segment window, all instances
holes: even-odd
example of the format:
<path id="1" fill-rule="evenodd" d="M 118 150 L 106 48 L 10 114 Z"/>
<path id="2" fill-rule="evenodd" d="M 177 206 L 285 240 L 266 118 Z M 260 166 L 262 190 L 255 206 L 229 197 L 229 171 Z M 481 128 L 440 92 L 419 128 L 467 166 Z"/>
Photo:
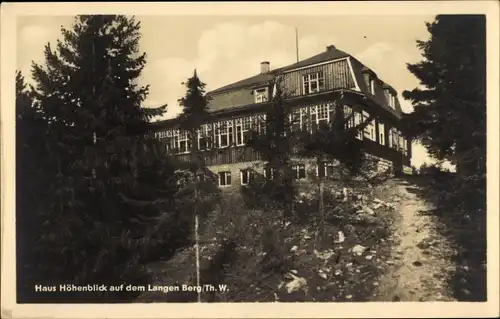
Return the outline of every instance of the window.
<path id="1" fill-rule="evenodd" d="M 373 141 L 377 140 L 376 139 L 375 125 L 375 121 L 376 120 L 372 119 L 365 128 L 364 131 L 364 137 L 365 137 Z M 366 121 L 369 117 L 369 113 L 365 111 L 363 111 L 363 120 Z"/>
<path id="2" fill-rule="evenodd" d="M 395 109 L 396 102 L 396 98 L 394 94 L 393 93 L 389 93 L 389 106 L 394 109 Z"/>
<path id="3" fill-rule="evenodd" d="M 399 150 L 403 152 L 404 154 L 405 146 L 404 147 L 405 142 L 404 137 L 400 134 L 399 135 Z"/>
<path id="4" fill-rule="evenodd" d="M 389 131 L 389 147 L 399 150 L 400 142 L 399 133 L 397 129 L 393 128 L 392 127 Z"/>
<path id="5" fill-rule="evenodd" d="M 379 134 L 379 142 L 381 145 L 385 145 L 385 127 L 384 123 L 379 122 L 378 124 Z"/>
<path id="6" fill-rule="evenodd" d="M 344 105 L 344 115 L 345 119 L 349 118 L 349 119 L 346 124 L 346 128 L 350 128 L 354 127 L 354 122 L 355 122 L 352 109 L 348 106 Z"/>
<path id="7" fill-rule="evenodd" d="M 326 124 L 330 122 L 331 117 L 333 117 L 333 107 L 331 107 L 330 103 L 322 103 L 324 104 L 316 105 L 311 107 L 311 122 L 318 125 L 322 124 Z"/>
<path id="8" fill-rule="evenodd" d="M 250 136 L 250 132 L 252 120 L 253 119 L 249 117 L 246 117 L 242 118 L 236 119 L 236 145 L 239 146 L 244 145 L 248 140 Z"/>
<path id="9" fill-rule="evenodd" d="M 301 107 L 299 108 L 295 108 L 289 115 L 290 124 L 292 128 L 292 131 L 295 132 L 302 130 L 306 130 L 309 116 L 307 107 Z"/>
<path id="10" fill-rule="evenodd" d="M 267 102 L 268 100 L 268 89 L 266 88 L 262 88 L 254 90 L 254 97 L 255 103 L 260 103 Z"/>
<path id="11" fill-rule="evenodd" d="M 393 138 L 394 132 L 393 128 L 389 128 L 388 134 L 389 132 L 388 140 L 389 144 L 387 145 L 391 148 L 393 147 L 393 143 L 394 137 Z"/>
<path id="12" fill-rule="evenodd" d="M 181 131 L 179 134 L 179 140 L 178 149 L 180 153 L 188 153 L 191 147 L 191 144 L 189 140 L 188 133 L 187 131 Z"/>
<path id="13" fill-rule="evenodd" d="M 323 173 L 324 174 L 320 177 L 326 177 L 333 176 L 334 174 L 334 169 L 335 165 L 331 162 L 323 162 L 320 166 L 316 165 L 316 176 L 319 176 L 319 170 L 322 169 Z"/>
<path id="14" fill-rule="evenodd" d="M 177 130 L 173 130 L 172 132 L 171 130 L 171 135 L 169 147 L 172 151 L 177 152 L 178 148 L 179 131 Z"/>
<path id="15" fill-rule="evenodd" d="M 175 130 L 171 132 L 171 137 L 166 139 L 170 142 L 168 146 L 169 149 L 173 150 L 178 153 L 188 153 L 190 149 L 191 145 L 190 141 L 189 140 L 187 131 L 186 131 Z"/>
<path id="16" fill-rule="evenodd" d="M 266 119 L 266 115 L 265 113 L 261 113 L 261 114 L 255 116 L 255 122 L 254 122 L 257 127 L 259 134 L 265 134 L 266 130 L 267 123 Z"/>
<path id="17" fill-rule="evenodd" d="M 304 107 L 300 109 L 300 121 L 302 130 L 307 130 L 307 128 L 309 124 L 309 111 L 307 107 Z"/>
<path id="18" fill-rule="evenodd" d="M 373 95 L 375 95 L 375 82 L 373 78 L 371 76 L 369 80 L 370 93 Z"/>
<path id="19" fill-rule="evenodd" d="M 300 131 L 302 126 L 301 123 L 300 109 L 294 109 L 289 115 L 289 119 L 291 127 L 292 132 L 296 132 Z"/>
<path id="20" fill-rule="evenodd" d="M 248 169 L 243 169 L 241 170 L 240 171 L 240 177 L 241 185 L 247 185 L 249 183 L 251 175 L 251 171 Z"/>
<path id="21" fill-rule="evenodd" d="M 203 124 L 201 127 L 200 131 L 198 133 L 198 146 L 199 150 L 207 150 L 211 148 L 212 141 L 213 139 L 213 135 L 212 124 Z"/>
<path id="22" fill-rule="evenodd" d="M 161 140 L 166 152 L 168 152 L 172 149 L 174 149 L 174 147 L 172 145 L 172 140 L 173 132 L 170 130 L 168 130 L 164 132 L 163 137 L 160 137 Z"/>
<path id="23" fill-rule="evenodd" d="M 267 165 L 266 165 L 264 169 L 264 177 L 269 180 L 273 180 L 276 174 L 276 169 Z"/>
<path id="24" fill-rule="evenodd" d="M 325 177 L 333 176 L 334 174 L 334 164 L 332 163 L 325 163 Z"/>
<path id="25" fill-rule="evenodd" d="M 405 156 L 408 155 L 407 152 L 407 140 L 403 138 L 401 139 L 403 139 L 402 144 L 402 152 Z"/>
<path id="26" fill-rule="evenodd" d="M 295 175 L 295 179 L 304 179 L 305 177 L 305 165 L 303 164 L 299 164 L 295 165 L 292 165 L 292 170 L 294 171 Z"/>
<path id="27" fill-rule="evenodd" d="M 316 72 L 318 73 L 313 73 L 305 75 L 303 75 L 303 90 L 304 94 L 309 94 L 316 93 L 324 89 L 324 83 L 323 72 Z"/>
<path id="28" fill-rule="evenodd" d="M 362 118 L 362 114 L 358 112 L 353 111 L 354 113 L 354 127 L 358 126 L 358 125 L 362 124 L 363 120 Z M 358 139 L 362 140 L 363 138 L 363 131 L 361 130 L 359 130 L 356 136 Z"/>
<path id="29" fill-rule="evenodd" d="M 219 172 L 218 175 L 219 186 L 227 186 L 231 185 L 231 172 Z"/>
<path id="30" fill-rule="evenodd" d="M 224 121 L 216 123 L 215 126 L 215 136 L 216 142 L 218 147 L 221 148 L 227 147 L 232 144 L 233 134 L 233 121 L 231 120 L 227 120 L 229 121 Z"/>

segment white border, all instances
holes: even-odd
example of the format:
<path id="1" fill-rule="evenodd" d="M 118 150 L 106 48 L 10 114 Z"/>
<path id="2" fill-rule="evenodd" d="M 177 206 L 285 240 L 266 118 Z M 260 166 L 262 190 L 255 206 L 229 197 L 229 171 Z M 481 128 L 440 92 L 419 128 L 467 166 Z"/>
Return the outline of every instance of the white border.
<path id="1" fill-rule="evenodd" d="M 498 145 L 499 138 L 498 125 L 499 101 L 498 97 L 499 59 L 498 42 L 499 26 L 498 1 L 425 1 L 359 2 L 310 2 L 222 3 L 56 3 L 3 3 L 1 9 L 1 67 L 2 79 L 1 83 L 2 179 L 2 270 L 1 279 L 2 317 L 70 318 L 74 317 L 103 318 L 209 317 L 213 318 L 228 317 L 284 318 L 301 317 L 317 318 L 324 317 L 378 318 L 413 317 L 481 317 L 498 315 L 499 292 L 498 287 L 498 221 L 498 180 L 499 176 Z M 67 15 L 112 13 L 140 15 L 180 15 L 203 16 L 208 15 L 231 16 L 235 15 L 282 16 L 299 15 L 324 16 L 326 12 L 335 15 L 430 15 L 452 13 L 487 14 L 487 47 L 488 57 L 487 108 L 488 148 L 487 156 L 488 182 L 488 302 L 482 303 L 403 302 L 397 303 L 364 302 L 362 307 L 354 303 L 296 303 L 284 304 L 274 303 L 266 304 L 244 303 L 219 304 L 146 304 L 101 305 L 15 305 L 15 219 L 15 203 L 14 104 L 14 77 L 16 49 L 16 17 L 20 15 Z"/>

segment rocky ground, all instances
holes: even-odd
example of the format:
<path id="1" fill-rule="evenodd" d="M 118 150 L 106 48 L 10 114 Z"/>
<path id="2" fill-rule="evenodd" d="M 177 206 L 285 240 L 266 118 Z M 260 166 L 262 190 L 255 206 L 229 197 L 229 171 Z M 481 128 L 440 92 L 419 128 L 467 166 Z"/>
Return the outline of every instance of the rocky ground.
<path id="1" fill-rule="evenodd" d="M 453 300 L 446 285 L 447 279 L 455 268 L 450 259 L 454 253 L 440 233 L 437 221 L 422 212 L 432 208 L 426 201 L 408 190 L 414 186 L 401 179 L 391 179 L 380 186 L 371 188 L 355 187 L 332 192 L 338 200 L 334 207 L 326 207 L 328 223 L 320 227 L 314 223 L 303 225 L 291 223 L 284 224 L 270 211 L 244 211 L 234 208 L 230 213 L 236 216 L 248 214 L 249 218 L 241 222 L 238 231 L 246 233 L 242 240 L 231 247 L 219 240 L 227 230 L 214 231 L 215 227 L 209 227 L 202 233 L 201 256 L 201 282 L 226 285 L 226 292 L 206 292 L 202 294 L 202 301 L 223 302 L 251 301 L 264 302 L 313 301 L 430 301 Z M 161 286 L 196 283 L 195 253 L 193 246 L 180 252 L 170 260 L 146 266 L 153 277 L 153 285 Z M 155 291 L 143 293 L 136 302 L 192 302 L 197 300 L 196 292 L 168 292 Z M 267 242 L 277 241 L 276 236 L 282 236 L 283 240 L 280 245 L 281 256 L 285 261 L 285 266 L 274 272 L 262 267 L 263 262 L 269 263 L 270 250 L 266 246 L 266 235 L 262 225 L 267 225 L 274 230 Z M 305 197 L 314 198 L 315 194 L 306 194 Z"/>
<path id="2" fill-rule="evenodd" d="M 447 286 L 447 279 L 455 269 L 455 265 L 451 261 L 454 253 L 447 241 L 440 233 L 438 221 L 430 216 L 423 213 L 434 207 L 413 193 L 408 192 L 407 188 L 415 186 L 401 180 L 390 181 L 394 186 L 393 201 L 398 201 L 393 232 L 391 253 L 387 262 L 388 266 L 380 280 L 380 284 L 372 301 L 454 301 Z"/>

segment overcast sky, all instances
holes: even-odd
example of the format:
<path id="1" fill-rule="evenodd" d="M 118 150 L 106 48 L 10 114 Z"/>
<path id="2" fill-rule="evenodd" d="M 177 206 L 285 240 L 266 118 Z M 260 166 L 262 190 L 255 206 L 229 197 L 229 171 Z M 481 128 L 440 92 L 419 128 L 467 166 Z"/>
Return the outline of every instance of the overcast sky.
<path id="1" fill-rule="evenodd" d="M 168 103 L 168 117 L 174 117 L 180 110 L 177 101 L 185 92 L 181 82 L 190 77 L 196 67 L 199 77 L 207 84 L 207 89 L 211 90 L 229 83 L 259 73 L 261 61 L 270 61 L 272 69 L 295 62 L 295 26 L 299 33 L 299 58 L 304 59 L 321 52 L 330 44 L 352 55 L 377 73 L 380 78 L 394 87 L 397 91 L 404 111 L 409 112 L 413 107 L 400 96 L 404 90 L 415 88 L 420 83 L 406 68 L 406 63 L 414 63 L 422 59 L 415 40 L 427 40 L 429 36 L 424 22 L 434 21 L 432 16 L 331 16 L 136 16 L 142 26 L 141 50 L 147 53 L 148 57 L 141 81 L 150 85 L 150 94 L 145 106 L 156 106 Z M 41 62 L 43 58 L 43 45 L 61 38 L 60 26 L 69 27 L 74 19 L 69 16 L 33 16 L 17 18 L 17 68 L 29 77 L 31 61 Z M 413 163 L 417 167 L 429 159 L 424 149 L 418 145 L 413 145 Z"/>

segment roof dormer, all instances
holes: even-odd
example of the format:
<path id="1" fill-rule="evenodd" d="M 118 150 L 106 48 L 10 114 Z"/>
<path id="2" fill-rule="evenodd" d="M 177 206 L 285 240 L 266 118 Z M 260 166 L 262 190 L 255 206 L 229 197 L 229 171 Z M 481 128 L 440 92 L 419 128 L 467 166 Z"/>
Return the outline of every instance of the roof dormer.
<path id="1" fill-rule="evenodd" d="M 268 102 L 269 100 L 269 86 L 258 86 L 260 87 L 255 87 L 252 89 L 252 93 L 254 97 L 254 103 L 261 103 Z"/>
<path id="2" fill-rule="evenodd" d="M 389 85 L 385 83 L 384 83 L 382 87 L 384 91 L 384 95 L 386 99 L 388 105 L 393 109 L 397 108 L 396 107 L 397 92 Z"/>
<path id="3" fill-rule="evenodd" d="M 361 69 L 361 73 L 363 74 L 364 81 L 366 85 L 367 89 L 370 94 L 375 95 L 376 87 L 376 81 L 375 83 L 376 78 L 377 78 L 375 73 L 371 70 L 366 67 L 364 67 Z"/>

